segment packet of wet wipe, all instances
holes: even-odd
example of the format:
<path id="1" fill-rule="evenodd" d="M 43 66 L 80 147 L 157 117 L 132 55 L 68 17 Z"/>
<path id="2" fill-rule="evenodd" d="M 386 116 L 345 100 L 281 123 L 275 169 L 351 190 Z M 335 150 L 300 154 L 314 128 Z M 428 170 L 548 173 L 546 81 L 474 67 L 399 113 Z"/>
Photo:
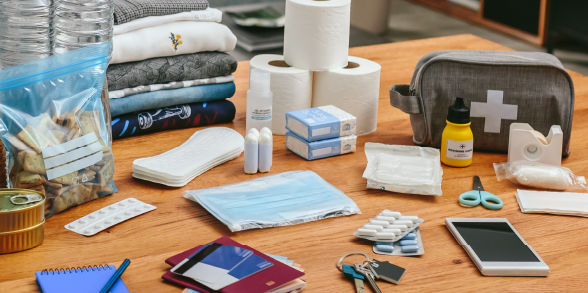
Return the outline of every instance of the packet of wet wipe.
<path id="1" fill-rule="evenodd" d="M 6 169 L 9 187 L 33 189 L 46 195 L 46 218 L 66 209 L 103 196 L 111 194 L 116 190 L 113 179 L 114 163 L 111 147 L 111 135 L 108 130 L 105 118 L 105 110 L 101 100 L 101 93 L 104 82 L 110 43 L 103 43 L 13 67 L 0 71 L 0 133 L 7 155 Z"/>

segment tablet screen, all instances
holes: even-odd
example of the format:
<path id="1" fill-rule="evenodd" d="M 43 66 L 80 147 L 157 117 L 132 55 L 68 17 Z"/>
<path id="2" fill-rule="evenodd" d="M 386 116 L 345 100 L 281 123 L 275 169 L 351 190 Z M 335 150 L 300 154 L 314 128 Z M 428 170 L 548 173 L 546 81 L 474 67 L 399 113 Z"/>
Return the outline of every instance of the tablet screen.
<path id="1" fill-rule="evenodd" d="M 506 222 L 451 222 L 465 241 L 475 252 L 482 262 L 490 261 L 511 262 L 540 262 L 533 252 L 523 243 Z"/>

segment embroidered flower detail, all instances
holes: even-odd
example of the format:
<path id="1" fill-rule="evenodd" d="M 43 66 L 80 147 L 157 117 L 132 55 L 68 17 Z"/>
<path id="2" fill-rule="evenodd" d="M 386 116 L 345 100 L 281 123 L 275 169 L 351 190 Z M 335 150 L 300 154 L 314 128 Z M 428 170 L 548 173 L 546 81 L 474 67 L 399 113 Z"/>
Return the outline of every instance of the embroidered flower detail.
<path id="1" fill-rule="evenodd" d="M 170 37 L 169 37 L 172 43 L 172 47 L 176 52 L 178 46 L 183 44 L 183 42 L 181 40 L 181 35 L 179 34 L 175 35 L 174 33 L 170 33 Z"/>

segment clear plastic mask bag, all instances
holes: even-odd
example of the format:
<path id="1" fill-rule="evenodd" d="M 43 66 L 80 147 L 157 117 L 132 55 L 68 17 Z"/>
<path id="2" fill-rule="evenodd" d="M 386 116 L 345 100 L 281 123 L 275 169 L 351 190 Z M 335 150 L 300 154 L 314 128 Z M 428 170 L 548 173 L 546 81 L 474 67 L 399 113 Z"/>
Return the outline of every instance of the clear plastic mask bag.
<path id="1" fill-rule="evenodd" d="M 13 67 L 0 71 L 0 134 L 7 153 L 6 171 L 9 187 L 33 189 L 46 195 L 46 206 L 45 213 L 47 217 L 71 207 L 113 193 L 116 189 L 113 181 L 114 163 L 111 147 L 111 137 L 105 121 L 105 112 L 101 97 L 107 64 L 107 59 L 110 43 L 104 43 L 53 56 Z"/>
<path id="2" fill-rule="evenodd" d="M 186 191 L 184 197 L 197 202 L 228 227 L 233 232 L 257 228 L 264 228 L 291 225 L 333 217 L 360 213 L 358 206 L 342 192 L 311 171 L 290 171 L 233 184 L 198 190 Z"/>

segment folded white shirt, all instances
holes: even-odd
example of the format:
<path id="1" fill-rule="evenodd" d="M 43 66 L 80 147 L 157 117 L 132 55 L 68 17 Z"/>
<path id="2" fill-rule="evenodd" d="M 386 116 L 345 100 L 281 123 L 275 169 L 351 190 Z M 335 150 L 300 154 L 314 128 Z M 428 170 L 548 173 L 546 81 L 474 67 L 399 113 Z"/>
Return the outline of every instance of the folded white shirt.
<path id="1" fill-rule="evenodd" d="M 122 24 L 113 26 L 113 34 L 118 35 L 141 29 L 179 21 L 189 21 L 212 22 L 221 22 L 222 18 L 222 13 L 220 10 L 213 8 L 208 8 L 204 10 L 189 11 L 175 14 L 158 16 L 152 16 L 141 18 Z"/>
<path id="2" fill-rule="evenodd" d="M 517 190 L 516 198 L 523 213 L 544 213 L 564 215 L 579 216 L 588 217 L 588 193 L 555 192 L 522 190 Z"/>
<path id="3" fill-rule="evenodd" d="M 130 62 L 153 58 L 195 53 L 206 51 L 215 51 L 226 52 L 231 51 L 235 48 L 236 42 L 236 38 L 229 28 L 222 24 L 213 22 L 179 21 L 137 30 L 119 35 L 113 36 L 113 47 L 111 64 Z"/>

